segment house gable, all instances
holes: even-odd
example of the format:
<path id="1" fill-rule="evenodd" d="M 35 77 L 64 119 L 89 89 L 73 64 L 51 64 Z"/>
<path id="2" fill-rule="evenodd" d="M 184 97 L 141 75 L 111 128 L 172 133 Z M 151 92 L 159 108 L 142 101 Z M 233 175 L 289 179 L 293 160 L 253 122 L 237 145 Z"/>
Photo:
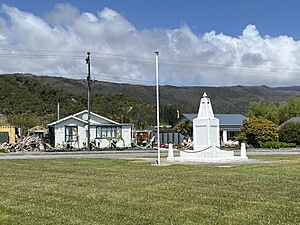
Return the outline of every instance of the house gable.
<path id="1" fill-rule="evenodd" d="M 77 121 L 76 123 L 88 124 L 87 117 L 88 119 L 88 112 L 89 111 L 85 110 L 69 116 L 56 121 L 52 123 L 48 124 L 48 126 L 55 126 L 58 124 L 64 123 L 65 125 L 65 120 L 67 124 L 71 120 L 73 120 L 73 122 Z M 92 112 L 91 113 L 90 120 L 90 124 L 95 126 L 100 125 L 121 125 L 121 124 L 109 119 Z"/>
<path id="2" fill-rule="evenodd" d="M 67 121 L 71 119 L 74 120 L 78 121 L 82 123 L 87 123 L 87 121 L 85 121 L 79 118 L 75 117 L 72 115 L 69 116 L 56 121 L 46 125 L 51 126 L 55 126 L 57 124 L 64 123 L 62 122 Z"/>
<path id="3" fill-rule="evenodd" d="M 82 126 L 82 127 L 88 124 L 87 123 L 87 122 L 81 120 L 75 117 L 70 117 L 66 119 L 59 122 L 54 125 L 57 126 Z"/>
<path id="4" fill-rule="evenodd" d="M 91 124 L 96 125 L 117 125 L 120 124 L 116 122 L 105 117 L 99 115 L 95 113 L 91 112 L 90 116 L 90 120 Z M 73 115 L 75 117 L 85 121 L 87 120 L 88 112 L 89 111 L 86 110 L 82 111 Z"/>

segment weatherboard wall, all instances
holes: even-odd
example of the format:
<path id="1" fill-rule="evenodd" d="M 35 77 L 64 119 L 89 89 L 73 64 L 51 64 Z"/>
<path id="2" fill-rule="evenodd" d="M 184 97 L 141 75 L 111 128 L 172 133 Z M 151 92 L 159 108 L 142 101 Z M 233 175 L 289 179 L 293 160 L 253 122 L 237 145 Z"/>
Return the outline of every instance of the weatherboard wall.
<path id="1" fill-rule="evenodd" d="M 65 132 L 66 126 L 77 126 L 78 128 L 78 138 L 79 142 L 70 144 L 71 145 L 75 148 L 81 148 L 85 147 L 84 145 L 84 141 L 86 144 L 86 138 L 85 123 L 82 122 L 74 119 L 72 118 L 69 119 L 56 124 L 55 127 L 55 147 L 57 148 L 62 147 L 66 145 L 66 134 Z"/>
<path id="2" fill-rule="evenodd" d="M 71 117 L 65 120 L 59 122 L 54 125 L 55 147 L 58 148 L 62 148 L 67 146 L 67 144 L 75 148 L 82 148 L 86 147 L 87 139 L 87 123 L 81 121 Z M 113 123 L 109 121 L 104 121 L 103 120 L 104 124 L 98 124 L 99 120 L 97 118 L 93 118 L 92 122 L 90 129 L 90 136 L 91 142 L 95 142 L 96 147 L 105 148 L 109 147 L 110 143 L 106 138 L 100 138 L 96 136 L 97 126 L 121 126 L 121 131 L 122 137 L 124 141 L 120 140 L 116 143 L 117 147 L 125 147 L 130 146 L 132 139 L 132 125 L 128 124 L 122 124 L 118 125 Z M 66 127 L 75 125 L 78 129 L 78 142 L 72 142 L 66 143 Z M 99 119 L 102 121 L 102 118 Z"/>

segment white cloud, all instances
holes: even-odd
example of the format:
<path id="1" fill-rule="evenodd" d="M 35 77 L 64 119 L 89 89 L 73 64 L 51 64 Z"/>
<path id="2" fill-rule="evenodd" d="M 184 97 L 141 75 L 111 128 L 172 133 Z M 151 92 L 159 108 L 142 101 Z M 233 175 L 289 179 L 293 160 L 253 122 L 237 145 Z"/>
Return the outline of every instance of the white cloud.
<path id="1" fill-rule="evenodd" d="M 250 85 L 295 85 L 300 83 L 300 42 L 288 36 L 273 37 L 260 35 L 255 25 L 248 25 L 239 37 L 233 37 L 213 31 L 198 35 L 192 32 L 188 25 L 183 25 L 176 29 L 149 29 L 139 30 L 124 17 L 112 9 L 104 8 L 96 14 L 89 12 L 81 12 L 75 7 L 69 4 L 59 4 L 43 18 L 34 15 L 3 4 L 1 8 L 0 21 L 0 73 L 27 72 L 38 74 L 54 74 L 77 78 L 84 78 L 86 73 L 85 56 L 86 51 L 92 51 L 92 73 L 103 76 L 103 80 L 137 82 L 144 80 L 155 80 L 154 50 L 160 49 L 160 68 L 161 82 L 176 85 L 235 85 L 239 84 Z M 13 50 L 7 57 L 8 50 Z M 21 50 L 36 50 L 30 52 Z"/>

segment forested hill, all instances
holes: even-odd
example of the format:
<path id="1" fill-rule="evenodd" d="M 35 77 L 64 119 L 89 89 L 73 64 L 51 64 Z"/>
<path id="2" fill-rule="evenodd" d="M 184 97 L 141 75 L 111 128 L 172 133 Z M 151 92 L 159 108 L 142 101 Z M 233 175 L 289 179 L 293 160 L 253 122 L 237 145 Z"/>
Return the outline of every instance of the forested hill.
<path id="1" fill-rule="evenodd" d="M 300 97 L 300 86 L 290 87 L 271 88 L 266 86 L 243 86 L 221 87 L 191 87 L 161 86 L 160 91 L 161 103 L 165 105 L 172 105 L 179 109 L 184 113 L 194 113 L 198 111 L 199 101 L 205 91 L 212 100 L 215 113 L 246 113 L 249 102 L 261 99 L 268 101 L 277 102 L 287 101 L 286 100 L 291 97 Z M 146 103 L 150 103 L 155 104 L 156 100 L 155 87 L 138 85 L 122 84 L 97 81 L 92 87 L 93 93 L 118 94 L 123 94 Z M 77 80 L 54 77 L 39 76 L 33 78 L 40 82 L 61 89 L 67 89 L 75 93 L 86 93 L 86 86 L 82 80 Z"/>
<path id="2" fill-rule="evenodd" d="M 76 80 L 57 77 L 38 76 L 28 75 L 10 75 L 0 75 L 0 115 L 0 124 L 8 124 L 21 126 L 26 129 L 36 125 L 44 125 L 56 119 L 56 105 L 59 100 L 61 107 L 61 116 L 65 116 L 77 112 L 86 108 L 86 84 L 81 80 Z M 173 123 L 176 119 L 176 109 L 183 113 L 196 113 L 199 106 L 199 101 L 203 93 L 206 92 L 213 102 L 214 113 L 246 113 L 248 102 L 256 100 L 263 99 L 276 102 L 286 101 L 288 98 L 296 96 L 300 97 L 300 88 L 295 87 L 287 88 L 271 88 L 264 86 L 260 86 L 246 87 L 242 86 L 228 87 L 185 87 L 163 86 L 160 88 L 161 98 L 161 118 L 162 122 L 168 124 Z M 92 85 L 92 110 L 97 113 L 120 122 L 131 122 L 137 127 L 147 127 L 155 124 L 155 87 L 147 86 L 101 82 L 97 82 Z"/>

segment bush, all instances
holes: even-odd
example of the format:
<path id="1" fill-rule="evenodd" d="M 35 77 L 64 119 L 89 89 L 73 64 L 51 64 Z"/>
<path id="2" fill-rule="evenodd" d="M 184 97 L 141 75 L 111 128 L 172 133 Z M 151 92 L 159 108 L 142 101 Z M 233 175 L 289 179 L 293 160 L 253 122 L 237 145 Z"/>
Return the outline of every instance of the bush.
<path id="1" fill-rule="evenodd" d="M 274 141 L 270 141 L 268 142 L 262 143 L 261 146 L 263 148 L 269 148 L 273 149 L 272 148 L 276 149 L 283 148 L 289 148 L 296 147 L 296 143 L 290 143 L 280 142 Z"/>
<path id="2" fill-rule="evenodd" d="M 279 140 L 283 142 L 300 144 L 300 123 L 292 122 L 287 122 L 279 131 Z"/>
<path id="3" fill-rule="evenodd" d="M 0 153 L 8 153 L 9 151 L 5 149 L 0 148 Z"/>
<path id="4" fill-rule="evenodd" d="M 240 134 L 238 138 L 240 142 L 245 142 L 249 145 L 253 145 L 255 147 L 261 147 L 261 144 L 266 142 L 273 141 L 277 142 L 279 140 L 279 136 L 277 131 L 276 129 L 277 125 L 272 122 L 266 119 L 262 118 L 253 117 L 243 122 L 241 129 L 241 130 Z"/>

